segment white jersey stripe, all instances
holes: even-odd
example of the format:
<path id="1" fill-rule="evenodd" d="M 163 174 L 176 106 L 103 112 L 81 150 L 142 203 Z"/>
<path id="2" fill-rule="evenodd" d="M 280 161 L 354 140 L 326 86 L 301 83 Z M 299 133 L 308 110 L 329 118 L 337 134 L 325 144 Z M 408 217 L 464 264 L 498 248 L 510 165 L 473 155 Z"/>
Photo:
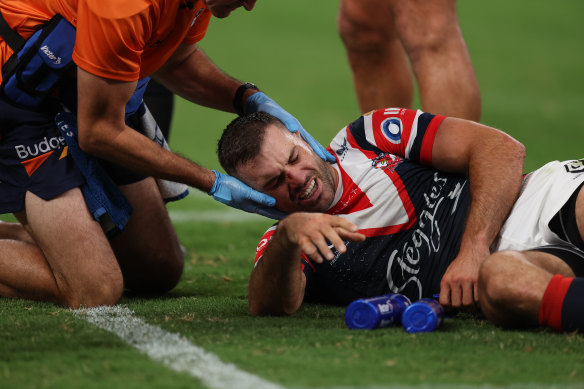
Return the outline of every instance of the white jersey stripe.
<path id="1" fill-rule="evenodd" d="M 417 136 L 418 123 L 418 119 L 419 117 L 423 112 L 417 109 L 415 118 L 411 127 L 411 131 L 405 151 L 405 158 L 409 159 L 410 157 L 411 148 L 412 148 L 414 143 Z"/>
<path id="2" fill-rule="evenodd" d="M 372 116 L 371 114 L 370 114 L 363 117 L 364 121 L 364 125 L 366 140 L 371 144 L 376 146 L 377 148 L 377 145 L 373 131 Z"/>
<path id="3" fill-rule="evenodd" d="M 358 183 L 358 187 L 365 192 L 372 206 L 365 209 L 346 214 L 343 216 L 363 229 L 387 228 L 393 226 L 398 230 L 400 225 L 406 225 L 411 222 L 410 218 L 398 190 L 392 181 L 389 185 L 380 183 L 392 180 L 383 169 L 377 169 L 372 166 L 372 161 L 363 150 L 354 147 L 349 143 L 341 165 L 346 174 L 353 180 Z M 348 189 L 339 184 L 335 194 L 335 204 L 340 198 L 342 193 Z M 338 172 L 342 176 L 338 165 L 334 165 Z M 334 142 L 339 140 L 335 138 Z"/>

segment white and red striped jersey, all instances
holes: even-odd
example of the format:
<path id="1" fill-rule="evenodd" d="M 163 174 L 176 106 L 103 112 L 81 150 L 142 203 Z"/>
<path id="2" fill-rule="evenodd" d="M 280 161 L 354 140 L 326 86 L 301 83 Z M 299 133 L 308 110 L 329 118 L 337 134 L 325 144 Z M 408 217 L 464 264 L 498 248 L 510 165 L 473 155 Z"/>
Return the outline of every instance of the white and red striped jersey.
<path id="1" fill-rule="evenodd" d="M 432 151 L 435 134 L 444 117 L 418 111 L 392 108 L 374 111 L 361 117 L 341 130 L 332 141 L 328 149 L 337 157 L 337 163 L 333 165 L 340 175 L 332 207 L 326 213 L 342 216 L 356 224 L 367 238 L 364 242 L 346 242 L 347 252 L 343 254 L 336 252 L 333 260 L 318 264 L 312 262 L 304 255 L 300 262 L 307 279 L 306 300 L 345 304 L 357 298 L 370 297 L 390 292 L 406 294 L 413 301 L 439 292 L 440 279 L 448 266 L 457 254 L 470 200 L 466 176 L 444 173 L 432 168 Z M 266 232 L 257 248 L 256 261 L 260 260 L 277 226 L 276 224 Z"/>

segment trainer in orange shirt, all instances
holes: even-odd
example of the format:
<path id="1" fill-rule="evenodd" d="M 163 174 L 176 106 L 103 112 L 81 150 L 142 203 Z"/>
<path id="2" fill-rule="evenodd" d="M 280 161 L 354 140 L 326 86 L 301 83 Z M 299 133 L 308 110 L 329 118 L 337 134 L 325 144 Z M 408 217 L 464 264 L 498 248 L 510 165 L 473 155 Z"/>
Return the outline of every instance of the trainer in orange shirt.
<path id="1" fill-rule="evenodd" d="M 207 192 L 217 200 L 234 207 L 276 218 L 282 215 L 273 209 L 276 200 L 253 190 L 230 176 L 209 170 L 163 148 L 128 125 L 126 105 L 135 92 L 139 80 L 151 76 L 177 94 L 197 104 L 240 114 L 244 112 L 267 111 L 282 119 L 291 131 L 299 131 L 324 159 L 332 158 L 300 125 L 297 120 L 252 84 L 244 84 L 219 70 L 195 43 L 204 37 L 211 15 L 222 18 L 241 6 L 251 12 L 257 0 L 4 0 L 0 5 L 0 11 L 9 26 L 24 38 L 28 38 L 46 21 L 59 13 L 77 29 L 72 57 L 76 66 L 73 77 L 65 79 L 55 93 L 39 109 L 14 105 L 4 95 L 0 96 L 0 213 L 13 213 L 21 223 L 0 223 L 0 296 L 48 301 L 71 307 L 116 304 L 124 288 L 140 292 L 164 292 L 174 287 L 182 275 L 183 255 L 154 177 L 183 183 Z M 72 158 L 55 122 L 56 102 L 66 105 L 77 114 L 77 122 L 67 123 L 78 128 L 78 145 L 87 154 L 95 157 L 132 206 L 133 212 L 125 228 L 109 240 L 88 209 L 89 202 L 80 189 L 89 178 Z M 6 42 L 0 40 L 0 59 L 4 65 L 12 53 Z M 65 103 L 65 95 L 76 84 L 77 98 Z"/>

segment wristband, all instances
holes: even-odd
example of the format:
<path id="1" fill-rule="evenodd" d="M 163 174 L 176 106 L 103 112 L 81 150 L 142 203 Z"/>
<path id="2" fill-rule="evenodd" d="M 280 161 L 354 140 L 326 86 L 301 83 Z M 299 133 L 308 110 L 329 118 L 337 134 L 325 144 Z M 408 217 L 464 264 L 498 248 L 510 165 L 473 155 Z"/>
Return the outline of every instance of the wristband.
<path id="1" fill-rule="evenodd" d="M 244 115 L 243 108 L 243 103 L 242 99 L 243 95 L 247 89 L 252 89 L 258 91 L 259 91 L 259 88 L 255 85 L 251 83 L 244 83 L 238 87 L 235 93 L 233 101 L 233 106 L 235 110 L 236 113 L 240 116 Z"/>

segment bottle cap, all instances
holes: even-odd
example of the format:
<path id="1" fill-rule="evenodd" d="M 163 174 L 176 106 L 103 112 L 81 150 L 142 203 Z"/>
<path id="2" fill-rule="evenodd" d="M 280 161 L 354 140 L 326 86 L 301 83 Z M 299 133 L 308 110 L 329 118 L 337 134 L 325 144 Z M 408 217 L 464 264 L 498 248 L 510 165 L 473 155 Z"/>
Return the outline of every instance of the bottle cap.
<path id="1" fill-rule="evenodd" d="M 441 324 L 444 312 L 442 308 L 435 300 L 427 299 L 422 299 L 406 308 L 402 316 L 402 324 L 405 330 L 410 333 L 425 332 L 430 332 L 436 329 Z"/>
<path id="2" fill-rule="evenodd" d="M 357 300 L 349 305 L 345 313 L 345 320 L 348 327 L 352 329 L 372 329 L 378 326 L 380 319 L 379 313 L 376 307 L 372 304 L 364 300 Z"/>

